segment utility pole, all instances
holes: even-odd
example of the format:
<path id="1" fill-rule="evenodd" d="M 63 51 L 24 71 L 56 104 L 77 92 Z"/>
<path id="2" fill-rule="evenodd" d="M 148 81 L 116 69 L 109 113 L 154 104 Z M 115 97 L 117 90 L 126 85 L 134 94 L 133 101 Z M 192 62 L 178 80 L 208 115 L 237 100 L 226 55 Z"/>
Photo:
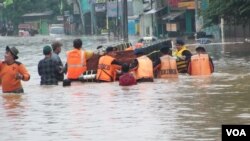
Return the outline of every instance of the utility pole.
<path id="1" fill-rule="evenodd" d="M 116 0 L 117 4 L 116 2 L 117 6 L 117 10 L 116 21 L 116 31 L 118 39 L 119 41 L 119 35 L 120 37 L 119 32 L 119 26 L 118 28 L 119 24 L 119 0 Z"/>
<path id="2" fill-rule="evenodd" d="M 85 26 L 84 21 L 84 17 L 82 12 L 83 12 L 81 4 L 81 1 L 80 0 L 76 0 L 77 3 L 79 8 L 80 14 L 82 25 L 82 29 L 84 34 L 85 32 Z"/>
<path id="3" fill-rule="evenodd" d="M 195 25 L 196 33 L 199 32 L 199 27 L 198 29 L 199 23 L 199 19 L 198 16 L 199 18 L 198 13 L 199 6 L 198 6 L 199 4 L 198 0 L 195 0 Z"/>
<path id="4" fill-rule="evenodd" d="M 153 15 L 155 13 L 152 13 L 151 16 L 151 24 L 152 30 L 150 34 L 153 34 L 151 36 L 155 36 L 153 35 L 154 28 Z M 150 0 L 151 11 L 153 8 L 153 4 L 152 0 Z"/>
<path id="5" fill-rule="evenodd" d="M 123 0 L 123 38 L 125 42 L 128 42 L 128 11 L 127 4 L 127 0 Z"/>

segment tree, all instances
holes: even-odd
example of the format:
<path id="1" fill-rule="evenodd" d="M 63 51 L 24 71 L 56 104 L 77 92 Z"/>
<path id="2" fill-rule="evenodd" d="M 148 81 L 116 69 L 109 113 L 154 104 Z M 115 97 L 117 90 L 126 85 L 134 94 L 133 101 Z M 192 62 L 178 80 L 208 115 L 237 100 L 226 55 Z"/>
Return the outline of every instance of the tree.
<path id="1" fill-rule="evenodd" d="M 246 0 L 209 0 L 209 6 L 207 10 L 205 10 L 204 15 L 205 21 L 207 21 L 205 25 L 206 26 L 208 26 L 213 24 L 217 24 L 221 21 L 219 19 L 222 17 L 229 23 L 244 24 L 242 25 L 246 24 L 246 21 L 250 19 L 250 13 L 249 15 L 250 9 L 250 1 Z"/>
<path id="2" fill-rule="evenodd" d="M 3 10 L 3 15 L 6 20 L 11 21 L 16 25 L 21 22 L 22 18 L 22 15 L 28 13 L 38 13 L 51 10 L 53 11 L 54 15 L 60 15 L 64 14 L 61 12 L 64 10 L 71 10 L 71 7 L 67 4 L 67 0 L 2 0 L 2 2 L 7 2 L 7 4 Z"/>

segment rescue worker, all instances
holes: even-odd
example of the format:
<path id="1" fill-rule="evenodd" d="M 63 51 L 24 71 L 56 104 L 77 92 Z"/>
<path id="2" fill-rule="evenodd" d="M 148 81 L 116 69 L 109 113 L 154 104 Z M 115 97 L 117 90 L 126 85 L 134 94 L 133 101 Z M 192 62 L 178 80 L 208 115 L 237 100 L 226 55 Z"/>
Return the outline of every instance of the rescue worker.
<path id="1" fill-rule="evenodd" d="M 64 70 L 63 64 L 60 57 L 59 56 L 59 55 L 61 51 L 62 43 L 58 41 L 54 41 L 51 46 L 52 46 L 53 51 L 52 54 L 51 58 L 56 61 L 59 65 L 59 67 L 62 69 L 60 70 Z M 64 73 L 62 72 L 63 73 L 58 73 L 57 76 L 56 75 L 58 81 L 63 81 L 64 77 Z"/>
<path id="2" fill-rule="evenodd" d="M 141 49 L 138 49 L 134 50 L 134 53 L 137 57 L 132 63 L 129 70 L 134 71 L 134 72 L 137 82 L 153 82 L 153 64 L 150 58 L 145 55 L 144 56 L 144 51 Z"/>
<path id="3" fill-rule="evenodd" d="M 178 72 L 176 63 L 176 59 L 175 58 L 171 56 L 171 52 L 169 47 L 167 46 L 165 46 L 161 48 L 160 51 L 162 55 L 162 56 L 157 59 L 156 60 L 154 63 L 154 71 L 156 72 L 157 76 L 157 78 L 178 78 Z"/>
<path id="4" fill-rule="evenodd" d="M 27 70 L 25 66 L 21 63 L 15 60 L 19 59 L 18 58 L 18 56 L 17 56 L 19 52 L 15 47 L 11 47 L 11 49 L 8 45 L 6 48 L 5 58 L 4 61 L 0 63 L 0 76 L 2 83 L 2 89 L 3 93 L 22 93 L 24 92 L 23 88 L 21 84 L 21 80 L 26 81 L 27 81 L 30 79 L 30 75 Z"/>
<path id="5" fill-rule="evenodd" d="M 214 67 L 213 62 L 211 58 L 206 52 L 205 48 L 203 47 L 197 47 L 196 50 L 197 54 L 192 56 L 188 67 L 188 73 L 191 75 L 211 75 L 214 71 Z"/>
<path id="6" fill-rule="evenodd" d="M 71 80 L 78 80 L 78 79 L 87 69 L 87 60 L 93 56 L 93 52 L 89 51 L 86 51 L 82 49 L 82 40 L 80 39 L 75 39 L 73 42 L 73 47 L 75 48 L 67 52 L 67 61 L 65 66 L 67 75 L 67 78 Z"/>
<path id="7" fill-rule="evenodd" d="M 184 41 L 181 39 L 176 39 L 176 48 L 177 50 L 173 52 L 173 57 L 176 57 L 177 67 L 179 73 L 187 73 L 188 62 L 190 59 L 192 55 L 190 51 L 189 51 L 185 45 Z"/>
<path id="8" fill-rule="evenodd" d="M 107 47 L 106 50 L 106 54 L 99 59 L 98 63 L 98 67 L 96 76 L 96 80 L 99 82 L 111 82 L 116 80 L 116 76 L 117 72 L 116 71 L 120 68 L 116 66 L 121 66 L 122 64 L 113 57 L 114 55 L 114 48 L 112 47 Z"/>

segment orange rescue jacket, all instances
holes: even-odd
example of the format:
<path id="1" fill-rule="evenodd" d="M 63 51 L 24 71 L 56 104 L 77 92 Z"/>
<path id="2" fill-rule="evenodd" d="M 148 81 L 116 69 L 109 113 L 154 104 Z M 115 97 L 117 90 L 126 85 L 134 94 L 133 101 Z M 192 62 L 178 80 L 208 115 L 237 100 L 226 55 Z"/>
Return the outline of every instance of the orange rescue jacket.
<path id="1" fill-rule="evenodd" d="M 197 54 L 199 55 L 194 55 L 191 57 L 191 61 L 189 65 L 189 70 L 188 68 L 190 75 L 211 75 L 212 71 L 211 68 L 208 54 Z"/>
<path id="2" fill-rule="evenodd" d="M 116 75 L 114 65 L 110 64 L 113 62 L 114 58 L 110 56 L 106 55 L 104 56 L 102 56 L 99 60 L 97 72 L 96 79 L 99 80 L 110 82 L 115 80 L 115 73 Z"/>
<path id="3" fill-rule="evenodd" d="M 84 51 L 80 49 L 74 49 L 72 50 L 67 52 L 67 78 L 70 79 L 77 79 L 87 70 L 86 61 L 86 56 L 85 51 Z"/>
<path id="4" fill-rule="evenodd" d="M 2 91 L 5 92 L 11 92 L 16 90 L 22 88 L 21 81 L 22 80 L 16 79 L 16 74 L 19 73 L 23 75 L 23 81 L 28 81 L 30 79 L 30 75 L 25 67 L 22 63 L 16 61 L 16 62 L 10 65 L 6 64 L 8 63 L 2 62 L 0 64 L 0 76 L 2 83 Z"/>
<path id="5" fill-rule="evenodd" d="M 163 55 L 165 56 L 160 57 L 161 62 L 160 69 L 157 74 L 158 78 L 177 78 L 178 76 L 178 72 L 177 68 L 176 59 L 168 55 Z"/>
<path id="6" fill-rule="evenodd" d="M 144 78 L 153 78 L 153 65 L 152 61 L 146 56 L 144 55 L 142 56 L 137 58 L 138 63 L 138 67 L 136 71 L 135 72 L 136 80 Z"/>

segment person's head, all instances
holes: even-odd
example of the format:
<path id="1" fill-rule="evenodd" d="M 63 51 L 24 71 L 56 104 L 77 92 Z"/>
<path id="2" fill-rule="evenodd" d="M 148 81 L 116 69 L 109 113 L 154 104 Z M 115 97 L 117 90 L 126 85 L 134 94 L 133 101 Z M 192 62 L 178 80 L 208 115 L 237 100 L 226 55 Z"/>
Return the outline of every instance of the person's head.
<path id="1" fill-rule="evenodd" d="M 108 46 L 106 49 L 106 54 L 111 55 L 113 54 L 114 50 L 115 49 L 111 46 Z"/>
<path id="2" fill-rule="evenodd" d="M 43 53 L 45 56 L 50 55 L 52 51 L 51 47 L 47 45 L 48 46 L 44 46 L 43 49 Z"/>
<path id="3" fill-rule="evenodd" d="M 122 68 L 121 68 L 123 73 L 125 73 L 129 72 L 129 65 L 126 63 L 125 62 L 122 66 Z"/>
<path id="4" fill-rule="evenodd" d="M 196 52 L 200 54 L 205 53 L 206 53 L 206 51 L 204 47 L 199 46 L 199 47 L 196 48 Z"/>
<path id="5" fill-rule="evenodd" d="M 135 48 L 142 48 L 143 47 L 143 43 L 139 42 L 135 44 Z"/>
<path id="6" fill-rule="evenodd" d="M 141 49 L 136 49 L 135 48 L 134 53 L 136 56 L 140 56 L 144 55 L 144 51 L 140 48 Z"/>
<path id="7" fill-rule="evenodd" d="M 52 46 L 53 52 L 57 54 L 59 54 L 61 51 L 62 43 L 59 41 L 54 41 L 51 46 Z"/>
<path id="8" fill-rule="evenodd" d="M 176 41 L 175 45 L 176 45 L 177 50 L 180 50 L 185 43 L 184 42 L 182 39 L 177 38 Z"/>
<path id="9" fill-rule="evenodd" d="M 165 46 L 161 48 L 160 51 L 162 54 L 170 54 L 170 48 L 167 46 Z"/>
<path id="10" fill-rule="evenodd" d="M 17 58 L 18 60 L 18 56 L 16 55 L 20 52 L 14 47 L 11 47 L 11 48 L 8 46 L 6 46 L 5 61 L 8 62 L 12 62 L 16 60 Z"/>
<path id="11" fill-rule="evenodd" d="M 73 42 L 73 47 L 78 49 L 82 48 L 82 40 L 80 39 L 75 39 Z"/>

